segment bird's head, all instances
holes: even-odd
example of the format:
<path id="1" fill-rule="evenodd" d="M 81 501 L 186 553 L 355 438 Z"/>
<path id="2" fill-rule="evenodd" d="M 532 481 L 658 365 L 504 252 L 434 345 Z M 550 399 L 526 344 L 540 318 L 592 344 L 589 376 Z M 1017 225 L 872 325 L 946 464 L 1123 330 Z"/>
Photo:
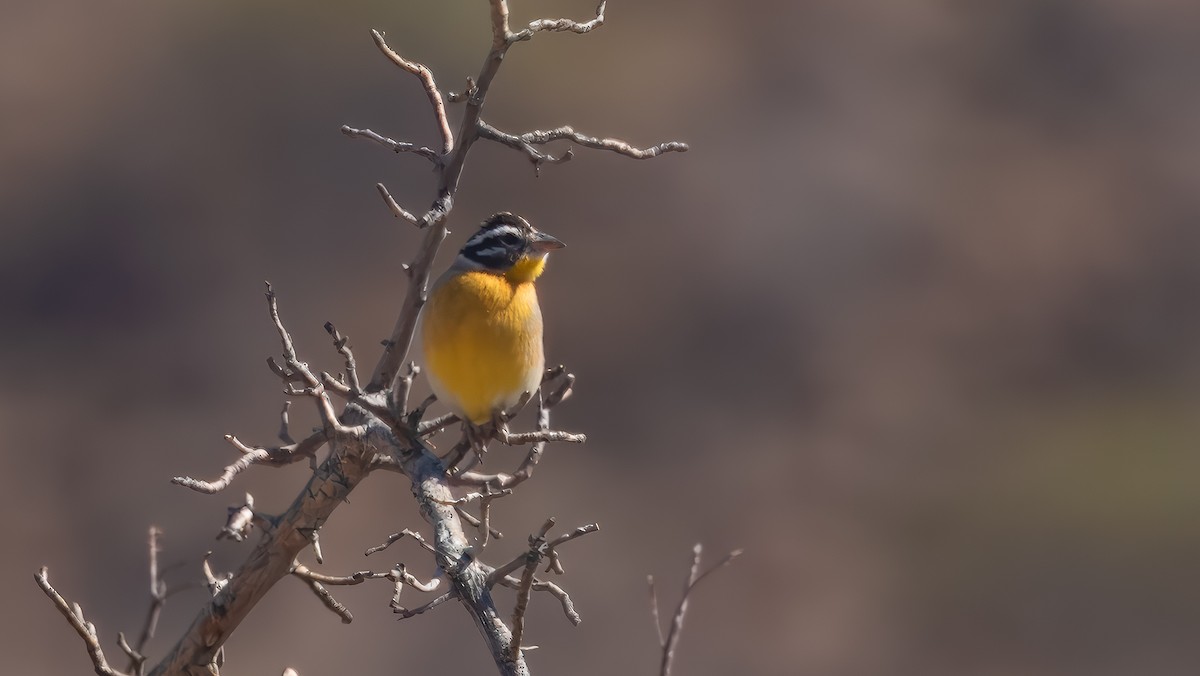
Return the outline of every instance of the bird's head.
<path id="1" fill-rule="evenodd" d="M 455 264 L 463 268 L 487 271 L 504 276 L 514 283 L 531 282 L 543 272 L 549 251 L 565 247 L 561 241 L 532 227 L 525 219 L 508 212 L 500 212 L 488 218 L 460 251 Z"/>

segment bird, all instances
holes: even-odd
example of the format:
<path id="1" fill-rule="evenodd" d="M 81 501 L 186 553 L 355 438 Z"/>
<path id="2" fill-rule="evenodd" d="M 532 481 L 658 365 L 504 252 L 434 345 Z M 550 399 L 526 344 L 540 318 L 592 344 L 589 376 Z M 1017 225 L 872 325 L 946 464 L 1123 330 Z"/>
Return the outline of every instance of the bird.
<path id="1" fill-rule="evenodd" d="M 502 428 L 504 411 L 528 399 L 539 388 L 545 367 L 542 315 L 534 285 L 545 269 L 549 253 L 565 246 L 560 240 L 534 228 L 527 220 L 508 212 L 499 212 L 487 218 L 461 249 L 451 265 L 430 288 L 422 313 L 421 338 L 429 381 L 436 398 L 476 430 L 490 423 Z"/>

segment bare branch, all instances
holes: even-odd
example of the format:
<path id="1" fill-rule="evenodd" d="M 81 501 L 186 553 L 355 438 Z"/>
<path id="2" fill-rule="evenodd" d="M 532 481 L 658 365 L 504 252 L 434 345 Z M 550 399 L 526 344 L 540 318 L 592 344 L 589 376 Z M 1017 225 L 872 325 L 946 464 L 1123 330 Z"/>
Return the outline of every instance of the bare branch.
<path id="1" fill-rule="evenodd" d="M 265 294 L 268 302 L 269 315 L 280 337 L 286 366 L 290 369 L 289 373 L 292 377 L 301 381 L 311 388 L 316 388 L 320 386 L 320 381 L 305 364 L 299 361 L 292 338 L 283 325 L 278 309 L 277 298 L 270 283 L 267 281 Z"/>
<path id="2" fill-rule="evenodd" d="M 341 334 L 331 322 L 326 322 L 324 327 L 333 339 L 334 345 L 338 352 L 345 358 L 345 371 L 350 393 L 355 396 L 361 395 L 362 391 L 357 372 L 357 366 L 351 349 L 348 344 L 348 337 Z"/>
<path id="3" fill-rule="evenodd" d="M 352 138 L 361 138 L 378 144 L 396 153 L 409 152 L 422 157 L 437 165 L 442 161 L 438 153 L 430 148 L 406 142 L 397 141 L 383 136 L 369 129 L 357 129 L 344 124 L 341 128 L 342 134 Z"/>
<path id="4" fill-rule="evenodd" d="M 560 575 L 564 573 L 556 548 L 561 545 L 569 541 L 584 535 L 598 531 L 599 527 L 597 523 L 592 523 L 577 528 L 569 533 L 560 536 L 549 542 L 546 547 L 545 555 L 551 562 L 546 572 L 554 572 Z"/>
<path id="5" fill-rule="evenodd" d="M 339 616 L 343 624 L 350 624 L 353 620 L 353 615 L 349 609 L 343 604 L 336 600 L 328 590 L 319 582 L 310 578 L 297 575 L 319 599 L 325 607 L 335 614 Z"/>
<path id="6" fill-rule="evenodd" d="M 351 586 L 360 584 L 368 580 L 383 579 L 393 582 L 394 591 L 390 604 L 394 612 L 405 618 L 419 614 L 441 603 L 454 593 L 451 591 L 415 610 L 409 610 L 400 605 L 400 592 L 403 586 L 407 585 L 424 592 L 434 592 L 440 585 L 440 580 L 435 578 L 426 583 L 420 581 L 408 572 L 402 563 L 387 572 L 361 571 L 345 576 L 330 576 L 314 572 L 298 562 L 293 565 L 291 573 L 305 582 L 331 611 L 339 615 L 344 623 L 352 622 L 352 615 L 346 607 L 335 600 L 323 585 Z"/>
<path id="7" fill-rule="evenodd" d="M 280 428 L 278 434 L 279 439 L 286 445 L 294 444 L 295 442 L 290 433 L 289 411 L 291 403 L 290 400 L 284 400 L 280 415 Z"/>
<path id="8" fill-rule="evenodd" d="M 441 428 L 430 426 L 417 431 L 424 409 L 406 425 L 393 424 L 405 415 L 408 388 L 402 366 L 407 361 L 420 310 L 426 300 L 434 262 L 447 233 L 447 225 L 470 147 L 481 137 L 480 120 L 488 93 L 511 44 L 543 31 L 588 32 L 603 23 L 603 4 L 594 21 L 538 20 L 516 33 L 511 33 L 506 0 L 489 0 L 493 43 L 474 81 L 469 81 L 456 140 L 447 121 L 444 102 L 429 69 L 395 54 L 378 31 L 371 33 L 377 46 L 394 64 L 421 79 L 442 137 L 441 150 L 395 141 L 372 131 L 343 127 L 343 134 L 377 143 L 396 152 L 412 152 L 432 162 L 438 183 L 430 208 L 418 216 L 399 207 L 384 188 L 379 191 L 392 213 L 425 229 L 421 244 L 407 269 L 410 281 L 383 353 L 360 397 L 349 375 L 344 383 L 317 375 L 297 358 L 292 341 L 279 319 L 274 295 L 268 287 L 269 305 L 284 348 L 283 362 L 270 361 L 272 369 L 284 382 L 287 395 L 315 398 L 324 428 L 307 457 L 327 441 L 331 450 L 285 513 L 271 519 L 269 536 L 262 538 L 233 577 L 217 578 L 205 564 L 213 599 L 197 615 L 187 632 L 150 675 L 215 672 L 224 642 L 277 581 L 292 572 L 297 555 L 312 542 L 310 538 L 372 469 L 400 470 L 410 481 L 421 515 L 432 528 L 430 544 L 411 534 L 435 555 L 451 590 L 414 610 L 403 609 L 395 597 L 393 605 L 399 615 L 412 616 L 453 598 L 459 599 L 472 618 L 503 676 L 527 676 L 519 636 L 515 642 L 489 593 L 491 584 L 526 584 L 523 594 L 544 589 L 559 597 L 573 622 L 578 620 L 564 591 L 545 581 L 492 576 L 493 569 L 478 560 L 462 525 L 449 482 L 444 466 L 419 435 Z M 570 383 L 544 387 L 537 434 L 525 440 L 533 443 L 526 458 L 514 474 L 482 478 L 490 492 L 527 480 L 551 437 L 548 410 L 570 392 Z M 554 157 L 539 146 L 557 139 L 637 156 L 685 149 L 681 144 L 641 150 L 618 141 L 553 130 L 515 137 L 545 158 Z M 534 558 L 550 558 L 552 569 L 559 569 L 553 545 L 543 539 Z M 330 393 L 348 395 L 349 403 L 339 417 L 332 407 Z M 190 480 L 199 487 L 221 490 L 243 466 L 213 484 Z M 271 458 L 250 448 L 246 455 L 258 456 L 248 464 L 270 463 Z M 396 589 L 412 585 L 397 572 Z M 378 412 L 381 408 L 392 410 L 391 420 Z M 486 513 L 480 523 L 488 533 Z M 286 439 L 281 451 L 293 445 Z"/>
<path id="9" fill-rule="evenodd" d="M 463 92 L 459 93 L 452 91 L 447 91 L 447 100 L 452 103 L 459 103 L 468 99 L 476 94 L 476 85 L 473 77 L 466 76 L 466 86 Z"/>
<path id="10" fill-rule="evenodd" d="M 660 647 L 665 649 L 666 645 L 666 640 L 662 629 L 658 604 L 655 584 L 653 575 L 647 575 L 649 591 L 651 616 L 656 630 L 657 637 Z"/>
<path id="11" fill-rule="evenodd" d="M 547 442 L 557 435 L 563 435 L 567 433 L 549 431 L 550 411 L 553 405 L 564 398 L 560 392 L 567 392 L 574 381 L 574 377 L 567 373 L 566 384 L 555 390 L 556 399 L 552 402 L 543 397 L 539 404 L 538 432 L 527 434 L 540 435 L 532 438 L 535 442 L 519 467 L 512 473 L 504 473 L 488 474 L 470 471 L 459 471 L 448 478 L 453 485 L 490 486 L 494 488 L 511 488 L 529 479 L 542 456 Z M 556 440 L 573 441 L 576 438 L 564 438 Z M 545 381 L 542 387 L 547 387 Z M 520 435 L 509 435 L 511 437 Z"/>
<path id="12" fill-rule="evenodd" d="M 299 360 L 291 336 L 282 323 L 278 309 L 277 298 L 269 281 L 266 285 L 266 295 L 270 317 L 280 336 L 285 363 L 282 367 L 269 358 L 268 363 L 275 372 L 287 381 L 302 382 L 305 386 L 303 390 L 285 389 L 286 394 L 310 396 L 316 400 L 323 425 L 329 435 L 360 435 L 366 430 L 361 426 L 356 428 L 343 425 L 333 407 L 322 379 L 317 377 L 307 365 Z"/>
<path id="13" fill-rule="evenodd" d="M 417 76 L 421 81 L 435 115 L 443 143 L 442 154 L 449 154 L 454 147 L 454 138 L 446 116 L 445 106 L 431 70 L 422 64 L 407 60 L 395 52 L 387 44 L 381 31 L 371 30 L 373 40 L 382 53 L 396 65 L 404 70 Z"/>
<path id="14" fill-rule="evenodd" d="M 460 421 L 459 417 L 452 413 L 448 413 L 428 421 L 422 421 L 417 428 L 417 434 L 422 437 L 427 436 L 431 436 L 443 430 L 447 427 Z"/>
<path id="15" fill-rule="evenodd" d="M 480 548 L 486 547 L 493 530 L 490 526 L 490 509 L 492 500 L 512 494 L 512 489 L 505 489 L 493 492 L 490 487 L 486 487 L 486 491 L 471 493 L 449 503 L 455 506 L 460 516 L 468 517 L 468 522 L 476 526 L 479 532 Z M 478 500 L 480 503 L 480 515 L 479 519 L 472 518 L 462 507 L 466 504 Z"/>
<path id="16" fill-rule="evenodd" d="M 125 674 L 110 667 L 107 662 L 94 625 L 85 619 L 81 607 L 77 604 L 68 605 L 67 601 L 55 590 L 48 580 L 48 570 L 45 566 L 34 576 L 37 583 L 84 641 L 94 666 L 96 673 L 101 676 L 125 676 Z"/>
<path id="17" fill-rule="evenodd" d="M 699 570 L 702 551 L 702 545 L 696 544 L 693 549 L 693 559 L 690 569 L 688 579 L 684 587 L 683 594 L 674 616 L 665 641 L 662 640 L 661 629 L 659 629 L 660 643 L 663 647 L 660 676 L 669 676 L 691 593 L 699 582 L 716 570 L 730 564 L 734 559 L 742 554 L 743 550 L 739 549 L 731 552 L 720 561 L 701 574 Z M 653 590 L 653 577 L 649 577 L 652 593 L 652 613 L 658 627 L 657 608 L 657 602 Z"/>
<path id="18" fill-rule="evenodd" d="M 515 662 L 519 659 L 524 629 L 524 619 L 534 578 L 534 573 L 541 559 L 546 535 L 556 522 L 552 516 L 546 520 L 538 533 L 530 538 L 530 546 L 524 557 L 524 566 L 517 591 L 517 601 L 515 605 L 512 623 L 512 639 L 509 647 L 511 659 Z M 502 573 L 500 568 L 491 575 L 495 579 L 505 577 L 508 573 Z"/>
<path id="19" fill-rule="evenodd" d="M 143 673 L 146 656 L 135 649 L 129 644 L 123 632 L 118 632 L 117 642 L 119 647 L 130 659 L 130 666 L 126 669 L 137 676 L 139 676 Z"/>
<path id="20" fill-rule="evenodd" d="M 137 674 L 142 672 L 145 660 L 144 651 L 146 646 L 155 633 L 162 609 L 167 597 L 167 590 L 166 585 L 159 576 L 158 556 L 159 550 L 158 539 L 162 531 L 154 525 L 149 528 L 148 544 L 149 558 L 149 578 L 150 606 L 135 648 L 125 651 L 130 658 L 130 662 L 127 671 Z"/>
<path id="21" fill-rule="evenodd" d="M 546 162 L 557 163 L 568 161 L 572 155 L 570 150 L 556 158 L 533 147 L 561 140 L 568 140 L 588 148 L 611 151 L 631 158 L 641 160 L 654 158 L 668 152 L 685 152 L 690 148 L 686 143 L 674 141 L 661 143 L 647 148 L 639 148 L 621 139 L 592 137 L 576 131 L 569 125 L 547 130 L 535 130 L 518 135 L 504 132 L 481 120 L 479 124 L 479 136 L 497 142 L 525 153 L 536 166 Z"/>
<path id="22" fill-rule="evenodd" d="M 512 624 L 512 640 L 510 646 L 511 658 L 515 661 L 520 656 L 521 644 L 523 638 L 525 622 L 525 616 L 534 578 L 534 572 L 539 562 L 539 556 L 532 551 L 527 554 L 527 560 L 517 590 L 517 599 L 514 610 Z"/>
<path id="23" fill-rule="evenodd" d="M 397 378 L 392 394 L 392 409 L 395 416 L 404 417 L 408 416 L 407 408 L 412 386 L 421 369 L 415 362 L 410 361 Z M 420 413 L 423 417 L 424 410 Z M 410 425 L 413 423 L 410 418 Z"/>
<path id="24" fill-rule="evenodd" d="M 419 223 L 417 217 L 400 206 L 387 189 L 382 183 L 377 183 L 376 187 L 378 191 L 388 207 L 395 217 L 401 218 L 413 224 Z"/>
<path id="25" fill-rule="evenodd" d="M 490 508 L 481 508 L 481 517 L 477 518 L 469 513 L 466 509 L 461 506 L 456 506 L 455 509 L 461 519 L 482 532 L 486 531 L 487 536 L 483 538 L 482 547 L 487 545 L 488 537 L 501 540 L 503 533 L 490 525 Z"/>
<path id="26" fill-rule="evenodd" d="M 570 161 L 574 156 L 573 150 L 569 148 L 561 155 L 556 156 L 540 151 L 530 143 L 524 141 L 519 137 L 502 131 L 492 126 L 481 119 L 478 123 L 477 129 L 480 137 L 502 144 L 524 153 L 534 166 L 535 174 L 540 174 L 540 165 L 545 164 L 558 164 Z"/>
<path id="27" fill-rule="evenodd" d="M 407 536 L 417 541 L 420 546 L 430 552 L 435 554 L 439 553 L 437 549 L 431 545 L 418 533 L 409 529 L 403 529 L 402 531 L 389 535 L 385 542 L 367 549 L 364 553 L 364 557 L 377 553 L 386 549 L 399 540 Z"/>
<path id="28" fill-rule="evenodd" d="M 597 9 L 595 18 L 586 22 L 579 22 L 567 19 L 538 19 L 529 23 L 528 28 L 508 36 L 509 43 L 531 39 L 535 33 L 548 31 L 559 32 L 572 32 L 578 34 L 584 34 L 603 25 L 606 2 L 601 2 Z"/>
<path id="29" fill-rule="evenodd" d="M 539 580 L 535 578 L 532 585 L 533 591 L 545 591 L 556 597 L 560 601 L 565 615 L 573 625 L 577 626 L 582 622 L 581 618 L 574 608 L 573 602 L 567 592 L 553 582 Z M 519 588 L 520 580 L 511 576 L 506 576 L 497 580 L 497 584 L 514 589 Z"/>
<path id="30" fill-rule="evenodd" d="M 563 442 L 580 444 L 587 441 L 586 435 L 552 430 L 540 430 L 531 432 L 517 433 L 498 432 L 497 439 L 507 445 L 520 445 L 537 442 Z"/>
<path id="31" fill-rule="evenodd" d="M 209 482 L 188 477 L 174 477 L 171 482 L 202 493 L 212 494 L 223 490 L 228 487 L 236 475 L 254 465 L 282 466 L 296 462 L 304 458 L 313 456 L 320 447 L 328 440 L 325 431 L 319 431 L 300 442 L 285 446 L 268 448 L 253 448 L 247 446 L 231 435 L 226 435 L 224 439 L 244 454 L 238 460 L 227 466 L 221 476 L 215 481 Z"/>
<path id="32" fill-rule="evenodd" d="M 393 604 L 393 612 L 399 615 L 401 619 L 406 619 L 423 613 L 456 596 L 451 592 L 447 592 L 423 605 L 414 609 L 407 609 L 402 607 L 397 604 Z"/>

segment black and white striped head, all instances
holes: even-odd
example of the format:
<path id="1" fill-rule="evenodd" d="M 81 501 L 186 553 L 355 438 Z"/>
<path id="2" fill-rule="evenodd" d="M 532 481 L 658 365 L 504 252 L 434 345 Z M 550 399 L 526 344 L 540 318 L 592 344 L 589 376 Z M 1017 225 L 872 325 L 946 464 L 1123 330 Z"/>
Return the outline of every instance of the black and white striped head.
<path id="1" fill-rule="evenodd" d="M 455 265 L 462 268 L 488 271 L 532 280 L 540 274 L 549 252 L 564 246 L 561 241 L 534 228 L 524 219 L 508 212 L 500 212 L 488 218 L 460 251 Z"/>

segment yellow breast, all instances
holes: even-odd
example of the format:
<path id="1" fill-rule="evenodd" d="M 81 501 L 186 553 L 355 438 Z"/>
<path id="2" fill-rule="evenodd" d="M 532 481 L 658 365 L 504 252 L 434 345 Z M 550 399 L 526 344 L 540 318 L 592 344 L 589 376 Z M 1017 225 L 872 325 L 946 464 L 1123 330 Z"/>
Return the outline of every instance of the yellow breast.
<path id="1" fill-rule="evenodd" d="M 494 411 L 514 405 L 526 391 L 533 392 L 539 385 L 544 366 L 541 314 L 533 281 L 512 280 L 501 275 L 480 271 L 468 271 L 452 275 L 439 282 L 432 291 L 423 313 L 422 338 L 430 381 L 437 396 L 455 412 L 478 425 L 491 420 Z"/>

